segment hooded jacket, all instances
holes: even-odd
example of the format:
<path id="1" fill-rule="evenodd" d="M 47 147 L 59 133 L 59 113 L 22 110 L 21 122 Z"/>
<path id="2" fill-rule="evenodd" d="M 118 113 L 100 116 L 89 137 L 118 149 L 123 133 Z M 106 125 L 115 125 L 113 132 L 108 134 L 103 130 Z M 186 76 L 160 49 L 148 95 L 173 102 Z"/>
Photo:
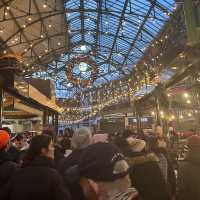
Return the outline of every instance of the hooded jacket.
<path id="1" fill-rule="evenodd" d="M 177 200 L 190 200 L 188 199 L 195 200 L 199 200 L 200 198 L 200 154 L 200 150 L 196 151 L 190 151 L 185 160 L 179 165 L 178 178 L 178 187 Z"/>
<path id="2" fill-rule="evenodd" d="M 160 169 L 158 165 L 159 160 L 154 153 L 145 153 L 139 152 L 141 153 L 133 153 L 127 157 L 128 162 L 130 166 L 130 175 L 133 186 L 138 190 L 140 197 L 144 200 L 169 200 L 170 198 L 166 183 L 165 182 Z"/>

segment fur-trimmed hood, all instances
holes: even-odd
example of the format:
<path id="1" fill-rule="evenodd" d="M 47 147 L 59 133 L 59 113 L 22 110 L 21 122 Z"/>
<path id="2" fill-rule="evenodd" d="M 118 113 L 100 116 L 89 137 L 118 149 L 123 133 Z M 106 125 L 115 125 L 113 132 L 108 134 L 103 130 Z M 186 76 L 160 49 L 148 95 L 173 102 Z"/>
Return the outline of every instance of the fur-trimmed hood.
<path id="1" fill-rule="evenodd" d="M 159 162 L 159 158 L 153 153 L 147 153 L 149 154 L 145 154 L 131 157 L 127 157 L 127 160 L 129 164 L 129 165 L 133 166 L 131 165 L 138 165 L 143 164 L 147 162 Z"/>

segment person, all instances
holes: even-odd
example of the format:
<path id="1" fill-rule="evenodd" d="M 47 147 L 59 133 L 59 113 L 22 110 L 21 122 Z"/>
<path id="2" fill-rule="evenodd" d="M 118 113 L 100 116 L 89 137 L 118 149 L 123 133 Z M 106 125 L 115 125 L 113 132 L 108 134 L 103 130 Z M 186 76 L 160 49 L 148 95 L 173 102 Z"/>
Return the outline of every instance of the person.
<path id="1" fill-rule="evenodd" d="M 167 141 L 165 135 L 164 137 L 163 129 L 159 124 L 157 127 L 156 125 L 155 132 L 155 136 L 157 140 L 157 143 L 159 148 L 163 148 L 166 149 L 167 147 Z"/>
<path id="2" fill-rule="evenodd" d="M 58 169 L 62 176 L 64 176 L 65 171 L 70 168 L 77 165 L 79 161 L 81 155 L 87 147 L 91 144 L 92 144 L 92 134 L 89 128 L 83 127 L 78 129 L 77 129 L 73 135 L 71 141 L 71 145 L 73 149 L 71 154 L 60 162 L 58 166 Z M 66 182 L 67 185 L 70 189 L 73 199 L 84 200 L 85 200 L 85 198 L 82 190 L 79 183 L 77 182 L 72 183 Z"/>
<path id="3" fill-rule="evenodd" d="M 93 199 L 104 200 L 132 200 L 138 198 L 138 193 L 136 189 L 131 187 L 131 181 L 129 175 L 129 166 L 119 148 L 112 144 L 99 142 L 91 145 L 82 153 L 78 166 L 80 177 L 80 183 L 85 195 L 87 200 Z"/>
<path id="4" fill-rule="evenodd" d="M 3 130 L 0 130 L 0 188 L 2 189 L 4 185 L 6 185 L 9 181 L 12 176 L 16 171 L 18 167 L 17 164 L 11 161 L 8 152 L 9 148 L 10 144 L 9 145 L 10 140 L 10 136 L 7 131 Z"/>
<path id="5" fill-rule="evenodd" d="M 178 171 L 177 200 L 190 200 L 188 199 L 195 200 L 199 200 L 200 198 L 200 189 L 199 191 L 200 185 L 200 140 L 200 136 L 195 135 L 188 138 L 188 146 L 189 150 L 187 155 L 185 159 L 182 163 L 180 163 Z"/>
<path id="6" fill-rule="evenodd" d="M 27 154 L 22 167 L 12 178 L 10 182 L 9 186 L 7 190 L 7 194 L 5 199 L 13 200 L 17 199 L 24 200 L 42 200 L 46 199 L 51 200 L 66 200 L 70 199 L 69 194 L 59 173 L 55 170 L 53 166 L 54 150 L 54 146 L 51 137 L 47 135 L 40 135 L 33 137 Z"/>
<path id="7" fill-rule="evenodd" d="M 160 199 L 165 200 L 169 200 L 170 198 L 166 183 L 165 182 L 158 164 L 159 160 L 157 156 L 153 153 L 148 153 L 146 150 L 146 142 L 143 140 L 131 137 L 127 137 L 129 138 L 121 138 L 118 140 L 116 140 L 116 145 L 121 149 L 127 160 L 130 166 L 130 175 L 133 186 L 137 189 L 139 193 L 141 198 L 144 200 L 155 200 Z"/>
<path id="8" fill-rule="evenodd" d="M 12 143 L 11 146 L 9 150 L 9 154 L 11 159 L 12 160 L 17 163 L 22 163 L 22 161 L 26 153 L 29 146 L 29 145 L 25 140 L 24 136 L 22 134 L 18 134 L 12 139 Z"/>

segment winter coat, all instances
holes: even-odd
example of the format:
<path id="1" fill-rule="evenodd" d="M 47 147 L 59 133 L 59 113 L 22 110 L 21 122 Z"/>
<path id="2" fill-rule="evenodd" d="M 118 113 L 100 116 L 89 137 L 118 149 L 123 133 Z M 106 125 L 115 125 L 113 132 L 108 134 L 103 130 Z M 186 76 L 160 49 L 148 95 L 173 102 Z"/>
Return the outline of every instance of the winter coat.
<path id="1" fill-rule="evenodd" d="M 14 174 L 18 167 L 17 164 L 11 161 L 10 162 L 9 155 L 8 153 L 4 151 L 0 151 L 0 188 L 2 188 L 2 186 L 8 182 L 13 174 Z"/>
<path id="2" fill-rule="evenodd" d="M 168 192 L 166 183 L 165 182 L 160 169 L 158 165 L 159 159 L 152 153 L 147 154 L 145 153 L 132 153 L 132 156 L 127 157 L 128 162 L 130 166 L 130 175 L 133 186 L 138 190 L 140 198 L 144 200 L 169 200 L 170 198 L 169 192 Z"/>
<path id="3" fill-rule="evenodd" d="M 39 156 L 27 165 L 22 168 L 15 174 L 11 180 L 9 185 L 7 199 L 10 200 L 68 200 L 70 199 L 69 194 L 66 187 L 65 187 L 62 179 L 59 174 L 53 167 L 53 163 L 51 159 L 43 156 Z"/>
<path id="4" fill-rule="evenodd" d="M 62 176 L 65 177 L 65 174 L 66 170 L 78 165 L 78 162 L 82 153 L 85 150 L 83 149 L 76 149 L 67 157 L 62 160 L 59 164 L 58 169 Z M 71 193 L 72 197 L 72 199 L 77 200 L 86 200 L 85 196 L 84 195 L 81 187 L 78 181 L 72 184 L 67 181 L 65 181 L 65 182 Z"/>
<path id="5" fill-rule="evenodd" d="M 200 200 L 200 151 L 195 151 L 197 152 L 189 152 L 189 153 L 185 160 L 181 164 L 180 162 L 178 173 L 178 186 L 177 200 Z"/>

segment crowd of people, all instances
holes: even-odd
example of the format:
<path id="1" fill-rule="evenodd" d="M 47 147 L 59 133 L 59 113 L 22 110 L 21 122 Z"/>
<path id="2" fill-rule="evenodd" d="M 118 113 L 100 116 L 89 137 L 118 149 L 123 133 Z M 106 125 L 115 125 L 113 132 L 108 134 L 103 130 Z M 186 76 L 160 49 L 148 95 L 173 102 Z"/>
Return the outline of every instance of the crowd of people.
<path id="1" fill-rule="evenodd" d="M 200 200 L 200 172 L 200 136 L 194 135 L 188 138 L 188 152 L 184 160 L 179 162 L 174 157 L 161 126 L 157 126 L 153 134 L 146 136 L 142 132 L 137 133 L 130 130 L 125 130 L 121 133 L 112 135 L 100 133 L 94 135 L 89 128 L 79 128 L 74 131 L 70 129 L 64 135 L 60 136 L 56 135 L 53 129 L 45 128 L 41 134 L 32 135 L 28 134 L 17 134 L 14 137 L 8 128 L 0 128 L 0 199 L 3 200 Z"/>

